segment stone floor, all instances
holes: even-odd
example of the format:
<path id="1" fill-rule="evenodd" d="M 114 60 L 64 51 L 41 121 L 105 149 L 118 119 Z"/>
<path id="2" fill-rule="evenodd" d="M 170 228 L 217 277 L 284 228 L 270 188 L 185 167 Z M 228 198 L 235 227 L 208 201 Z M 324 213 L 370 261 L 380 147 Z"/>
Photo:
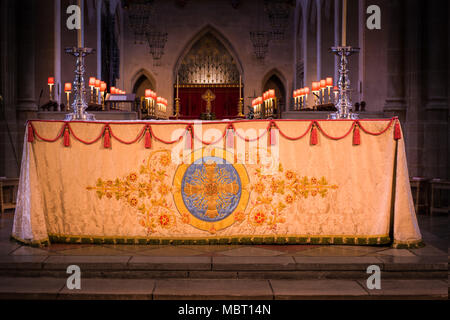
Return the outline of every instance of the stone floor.
<path id="1" fill-rule="evenodd" d="M 47 247 L 37 248 L 21 245 L 9 239 L 14 213 L 9 212 L 0 218 L 0 298 L 36 298 L 89 299 L 93 298 L 134 299 L 308 299 L 343 298 L 347 299 L 390 298 L 409 298 L 448 299 L 448 216 L 419 216 L 418 220 L 426 247 L 418 249 L 393 249 L 388 246 L 254 245 L 164 245 L 100 245 L 78 244 L 53 244 Z M 83 271 L 83 290 L 67 290 L 65 269 L 70 264 L 78 264 Z M 365 284 L 367 266 L 372 264 L 380 265 L 382 270 L 382 290 L 368 290 Z"/>

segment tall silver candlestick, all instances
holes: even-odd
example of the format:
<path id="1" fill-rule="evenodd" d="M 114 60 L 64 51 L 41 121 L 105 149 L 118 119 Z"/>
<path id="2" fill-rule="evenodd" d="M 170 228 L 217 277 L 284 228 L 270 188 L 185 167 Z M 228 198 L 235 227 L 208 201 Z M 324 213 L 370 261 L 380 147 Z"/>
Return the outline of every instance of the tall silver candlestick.
<path id="1" fill-rule="evenodd" d="M 91 121 L 95 120 L 95 116 L 86 112 L 88 106 L 86 102 L 85 95 L 85 82 L 84 78 L 85 70 L 84 57 L 95 51 L 91 48 L 73 47 L 65 47 L 65 52 L 70 54 L 76 57 L 76 65 L 75 76 L 73 84 L 74 96 L 74 100 L 71 107 L 72 107 L 73 112 L 65 115 L 65 121 L 78 120 L 86 120 Z"/>
<path id="2" fill-rule="evenodd" d="M 357 113 L 352 112 L 352 103 L 350 97 L 350 85 L 348 63 L 348 58 L 346 58 L 354 53 L 359 52 L 359 48 L 354 48 L 350 46 L 339 46 L 337 47 L 332 47 L 331 51 L 340 57 L 339 62 L 339 78 L 338 82 L 339 94 L 339 99 L 336 105 L 337 111 L 333 113 L 329 114 L 329 119 L 358 119 L 359 117 Z"/>

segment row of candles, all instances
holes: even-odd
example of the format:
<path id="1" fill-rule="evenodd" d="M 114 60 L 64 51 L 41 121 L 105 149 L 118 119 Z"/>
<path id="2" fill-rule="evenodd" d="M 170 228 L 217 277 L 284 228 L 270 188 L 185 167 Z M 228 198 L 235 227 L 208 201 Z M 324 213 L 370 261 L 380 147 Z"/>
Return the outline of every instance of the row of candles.
<path id="1" fill-rule="evenodd" d="M 89 87 L 91 88 L 91 92 L 90 103 L 95 103 L 100 96 L 101 98 L 102 107 L 104 105 L 105 94 L 107 86 L 105 82 L 94 77 L 89 77 Z M 64 91 L 67 96 L 67 110 L 69 110 L 70 99 L 70 95 L 72 92 L 72 83 L 67 81 L 64 85 Z M 53 87 L 55 84 L 55 77 L 48 77 L 47 82 L 50 89 L 50 101 L 53 97 Z M 110 87 L 110 94 L 126 94 L 125 90 L 120 89 L 115 87 Z"/>
<path id="2" fill-rule="evenodd" d="M 270 89 L 263 93 L 263 95 L 252 100 L 252 106 L 254 111 L 255 117 L 256 118 L 264 118 L 273 116 L 274 108 L 275 110 L 276 100 L 275 91 L 274 89 Z"/>
<path id="3" fill-rule="evenodd" d="M 101 102 L 104 106 L 104 96 L 107 88 L 107 84 L 103 81 L 94 77 L 89 77 L 89 87 L 91 88 L 90 101 L 92 104 L 99 100 L 97 99 L 101 96 Z M 69 110 L 70 99 L 70 95 L 72 91 L 72 83 L 66 82 L 64 85 L 64 91 L 67 96 L 67 110 Z M 55 84 L 55 80 L 54 77 L 48 77 L 49 92 L 50 100 L 52 100 L 53 96 L 52 88 Z M 126 94 L 125 91 L 115 87 L 110 87 L 110 93 L 119 95 Z"/>
<path id="4" fill-rule="evenodd" d="M 332 102 L 337 103 L 339 91 L 337 87 L 333 87 L 333 78 L 327 77 L 328 78 L 317 81 L 312 82 L 311 90 L 314 97 L 314 102 L 313 109 L 319 105 Z M 294 105 L 294 110 L 300 110 L 306 108 L 308 104 L 308 96 L 310 93 L 310 87 L 305 87 L 293 91 Z M 332 101 L 331 96 L 331 88 L 333 88 L 334 97 L 334 101 Z M 327 95 L 325 94 L 325 90 L 327 90 Z"/>
<path id="5" fill-rule="evenodd" d="M 145 99 L 147 102 L 145 109 L 147 110 L 147 114 L 152 117 L 162 118 L 166 118 L 168 102 L 167 99 L 163 98 L 164 97 L 157 96 L 156 92 L 150 89 L 146 89 L 145 92 Z"/>

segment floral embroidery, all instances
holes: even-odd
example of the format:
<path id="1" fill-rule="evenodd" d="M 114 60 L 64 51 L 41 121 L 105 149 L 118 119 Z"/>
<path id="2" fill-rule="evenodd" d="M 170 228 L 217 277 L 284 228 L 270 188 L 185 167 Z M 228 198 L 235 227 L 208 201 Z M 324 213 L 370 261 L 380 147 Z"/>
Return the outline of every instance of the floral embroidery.
<path id="1" fill-rule="evenodd" d="M 189 224 L 190 222 L 190 215 L 186 213 L 185 212 L 182 216 L 182 222 L 186 224 Z"/>
<path id="2" fill-rule="evenodd" d="M 165 167 L 167 167 L 170 163 L 170 156 L 166 155 L 168 154 L 163 154 L 159 159 L 160 164 Z"/>
<path id="3" fill-rule="evenodd" d="M 172 228 L 176 223 L 176 217 L 172 202 L 169 199 L 172 189 L 170 185 L 170 177 L 167 173 L 168 168 L 171 164 L 171 154 L 169 150 L 158 150 L 152 152 L 148 158 L 140 168 L 139 173 L 132 172 L 122 179 L 118 178 L 114 180 L 105 180 L 98 178 L 95 186 L 88 186 L 87 190 L 95 190 L 97 195 L 101 200 L 104 196 L 109 199 L 115 197 L 116 200 L 125 202 L 131 207 L 136 209 L 140 216 L 138 223 L 146 230 L 147 234 L 155 233 L 158 228 Z M 181 217 L 182 221 L 185 222 L 187 218 Z"/>
<path id="4" fill-rule="evenodd" d="M 269 175 L 264 175 L 260 168 L 255 169 L 255 181 L 251 186 L 251 190 L 255 192 L 251 201 L 252 206 L 248 215 L 248 223 L 254 226 L 261 226 L 266 225 L 275 230 L 277 224 L 286 222 L 286 214 L 290 211 L 285 209 L 287 209 L 298 201 L 310 197 L 314 198 L 318 196 L 324 198 L 328 195 L 330 190 L 338 189 L 338 185 L 330 185 L 325 177 L 318 178 L 314 177 L 300 176 L 297 172 L 290 170 L 284 171 L 283 167 L 280 163 L 277 174 Z"/>
<path id="5" fill-rule="evenodd" d="M 260 182 L 256 183 L 252 188 L 256 193 L 260 194 L 264 192 L 265 188 L 264 184 Z"/>
<path id="6" fill-rule="evenodd" d="M 174 228 L 178 222 L 191 225 L 195 219 L 190 212 L 182 212 L 178 215 L 171 194 L 181 187 L 171 186 L 174 179 L 169 173 L 176 171 L 171 159 L 171 152 L 167 150 L 158 150 L 152 152 L 140 167 L 138 172 L 132 172 L 121 178 L 103 180 L 101 177 L 97 179 L 95 186 L 87 186 L 88 190 L 95 191 L 98 198 L 114 199 L 122 202 L 138 212 L 139 218 L 137 222 L 145 231 L 148 235 L 166 229 Z M 252 181 L 248 188 L 251 193 L 249 206 L 245 205 L 230 216 L 231 220 L 238 224 L 245 221 L 253 227 L 268 227 L 274 231 L 279 224 L 285 223 L 289 209 L 299 201 L 306 199 L 324 198 L 328 196 L 331 191 L 338 189 L 337 185 L 330 184 L 325 177 L 311 177 L 303 176 L 292 170 L 284 170 L 280 163 L 277 171 L 271 175 L 263 174 L 260 166 L 253 170 Z M 196 172 L 192 174 L 192 180 L 187 181 L 184 188 L 186 195 L 197 194 L 202 194 L 209 197 L 214 197 L 222 190 L 232 195 L 236 188 L 232 183 L 220 184 L 215 180 L 230 182 L 221 178 L 224 170 L 217 170 L 218 178 L 214 179 L 210 171 L 215 168 L 214 164 L 205 163 L 203 184 L 194 184 Z M 223 227 L 212 222 L 210 226 L 204 225 L 203 229 L 211 234 L 215 234 Z"/>
<path id="7" fill-rule="evenodd" d="M 133 182 L 137 180 L 137 175 L 136 173 L 132 173 L 127 177 L 129 181 Z"/>
<path id="8" fill-rule="evenodd" d="M 240 211 L 239 211 L 235 213 L 234 217 L 235 221 L 237 221 L 241 222 L 245 219 L 245 215 L 244 212 Z"/>
<path id="9" fill-rule="evenodd" d="M 253 213 L 253 219 L 252 219 L 255 224 L 259 225 L 263 223 L 266 219 L 266 215 L 263 211 L 259 210 L 261 211 L 257 211 L 254 215 Z"/>

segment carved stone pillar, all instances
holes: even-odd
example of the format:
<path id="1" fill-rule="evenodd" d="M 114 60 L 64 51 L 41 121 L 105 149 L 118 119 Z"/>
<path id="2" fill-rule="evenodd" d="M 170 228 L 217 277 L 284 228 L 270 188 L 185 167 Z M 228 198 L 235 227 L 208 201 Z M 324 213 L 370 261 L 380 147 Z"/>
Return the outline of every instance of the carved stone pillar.
<path id="1" fill-rule="evenodd" d="M 15 177 L 19 177 L 19 169 L 14 154 L 18 155 L 21 150 L 17 143 L 16 108 L 16 63 L 17 59 L 16 54 L 16 29 L 15 8 L 17 1 L 9 0 L 4 0 L 0 2 L 0 93 L 3 99 L 3 103 L 0 107 L 0 176 Z"/>
<path id="2" fill-rule="evenodd" d="M 36 102 L 35 83 L 35 39 L 36 25 L 35 21 L 36 9 L 35 11 L 36 1 L 30 1 L 25 5 L 20 5 L 19 2 L 15 2 L 16 10 L 16 25 L 17 33 L 16 37 L 17 49 L 17 80 L 16 85 L 17 99 L 16 114 L 18 135 L 17 133 L 17 143 L 19 147 L 18 157 L 21 158 L 21 152 L 23 144 L 23 139 L 25 132 L 25 124 L 28 119 L 37 117 L 38 106 Z"/>
<path id="3" fill-rule="evenodd" d="M 385 115 L 390 117 L 394 116 L 398 116 L 402 123 L 403 121 L 404 123 L 406 111 L 405 91 L 404 82 L 404 37 L 404 2 L 401 0 L 389 0 L 388 5 L 389 23 L 388 27 L 389 29 L 387 55 L 387 96 L 384 108 Z"/>
<path id="4" fill-rule="evenodd" d="M 448 1 L 444 0 L 426 2 L 425 7 L 426 21 L 424 42 L 425 54 L 424 77 L 425 99 L 426 121 L 424 134 L 425 150 L 424 155 L 425 175 L 429 177 L 449 178 L 448 135 L 449 116 L 448 95 L 448 45 L 447 41 L 448 37 Z"/>
<path id="5" fill-rule="evenodd" d="M 35 1 L 31 1 L 24 6 L 16 5 L 16 15 L 18 16 L 17 31 L 18 58 L 17 69 L 17 80 L 18 86 L 17 95 L 17 109 L 18 113 L 25 112 L 25 113 L 37 111 L 36 97 L 35 92 L 35 9 L 34 11 Z"/>
<path id="6" fill-rule="evenodd" d="M 422 46 L 424 18 L 421 6 L 422 0 L 408 0 L 408 4 L 405 8 L 406 21 L 405 21 L 407 29 L 405 43 L 405 66 L 406 98 L 408 109 L 405 121 L 407 125 L 402 128 L 408 138 L 405 140 L 409 174 L 412 176 L 424 176 L 424 163 L 423 159 L 424 153 L 424 132 L 426 115 L 424 106 L 423 91 L 424 93 L 422 64 L 423 58 Z"/>

